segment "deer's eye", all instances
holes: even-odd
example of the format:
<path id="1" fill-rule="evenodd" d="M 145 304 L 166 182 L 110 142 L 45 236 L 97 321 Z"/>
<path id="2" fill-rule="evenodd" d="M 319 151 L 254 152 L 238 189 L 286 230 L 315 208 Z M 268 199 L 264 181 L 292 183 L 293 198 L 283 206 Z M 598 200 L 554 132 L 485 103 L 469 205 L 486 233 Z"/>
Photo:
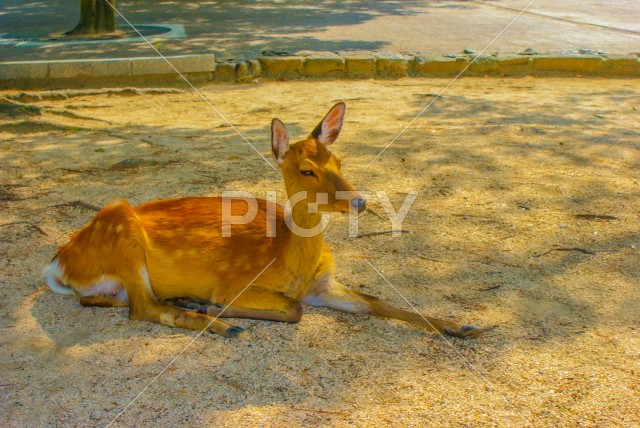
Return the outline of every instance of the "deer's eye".
<path id="1" fill-rule="evenodd" d="M 311 170 L 301 170 L 300 173 L 304 176 L 311 176 L 316 177 L 316 174 Z"/>

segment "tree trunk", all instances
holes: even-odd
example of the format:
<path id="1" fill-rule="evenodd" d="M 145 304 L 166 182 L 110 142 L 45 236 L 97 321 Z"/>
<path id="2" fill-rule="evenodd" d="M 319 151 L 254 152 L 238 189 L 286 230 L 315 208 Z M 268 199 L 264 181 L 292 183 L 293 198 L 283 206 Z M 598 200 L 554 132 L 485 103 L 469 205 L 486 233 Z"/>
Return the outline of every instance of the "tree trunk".
<path id="1" fill-rule="evenodd" d="M 82 35 L 95 34 L 114 33 L 116 30 L 116 14 L 115 12 L 116 0 L 101 0 L 81 0 L 81 15 L 80 20 L 76 27 L 64 34 L 71 35 Z"/>

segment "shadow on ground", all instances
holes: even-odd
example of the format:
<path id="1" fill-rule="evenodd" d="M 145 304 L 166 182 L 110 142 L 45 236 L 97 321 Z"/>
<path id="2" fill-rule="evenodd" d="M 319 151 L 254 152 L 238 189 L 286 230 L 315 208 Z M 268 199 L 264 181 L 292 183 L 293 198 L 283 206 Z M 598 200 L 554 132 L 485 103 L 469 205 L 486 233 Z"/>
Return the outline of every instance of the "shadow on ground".
<path id="1" fill-rule="evenodd" d="M 466 79 L 457 83 L 372 164 L 366 166 L 446 82 L 410 79 L 391 82 L 299 82 L 228 87 L 212 86 L 203 90 L 263 155 L 269 156 L 269 122 L 274 115 L 285 121 L 294 136 L 303 137 L 337 99 L 347 99 L 348 113 L 344 131 L 332 150 L 343 159 L 347 176 L 362 190 L 385 191 L 397 210 L 410 190 L 420 194 L 403 222 L 406 233 L 396 238 L 368 233 L 389 232 L 391 225 L 379 200 L 370 197 L 371 211 L 360 218 L 361 238 L 348 238 L 346 219 L 336 215 L 326 237 L 336 257 L 341 282 L 405 307 L 406 299 L 427 315 L 499 327 L 481 340 L 448 342 L 404 323 L 308 308 L 300 325 L 238 320 L 249 334 L 236 340 L 208 337 L 199 338 L 122 418 L 121 423 L 233 423 L 260 418 L 271 423 L 360 423 L 404 417 L 416 424 L 437 419 L 449 427 L 472 419 L 481 423 L 518 423 L 521 414 L 534 423 L 544 425 L 608 420 L 623 424 L 638 409 L 629 380 L 633 380 L 640 302 L 638 290 L 638 171 L 640 152 L 633 123 L 639 88 L 632 81 L 603 81 L 516 79 L 506 80 Z M 73 299 L 43 291 L 39 271 L 71 233 L 89 220 L 97 208 L 119 197 L 136 204 L 157 198 L 218 194 L 223 190 L 247 190 L 260 196 L 272 188 L 283 194 L 281 180 L 223 120 L 204 109 L 193 95 L 173 90 L 162 93 L 76 93 L 71 97 L 35 97 L 13 93 L 4 97 L 19 107 L 1 106 L 4 133 L 0 141 L 2 168 L 0 241 L 6 249 L 1 265 L 7 286 L 2 288 L 3 373 L 7 373 L 2 413 L 13 422 L 87 424 L 108 422 L 189 343 L 196 333 L 127 320 L 126 309 L 84 309 Z M 366 264 L 367 259 L 402 293 L 402 298 Z M 486 377 L 477 377 L 470 363 Z"/>

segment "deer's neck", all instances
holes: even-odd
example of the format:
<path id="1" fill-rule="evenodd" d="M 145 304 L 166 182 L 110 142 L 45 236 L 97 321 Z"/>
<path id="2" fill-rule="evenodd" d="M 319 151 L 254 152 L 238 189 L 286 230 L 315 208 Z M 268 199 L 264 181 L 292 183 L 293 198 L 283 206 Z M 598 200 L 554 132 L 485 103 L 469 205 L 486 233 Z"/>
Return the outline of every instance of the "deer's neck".
<path id="1" fill-rule="evenodd" d="M 323 247 L 324 239 L 322 229 L 322 213 L 308 213 L 307 204 L 303 200 L 294 206 L 288 216 L 289 227 L 292 234 L 288 250 L 288 265 L 299 283 L 305 283 L 312 279 L 316 272 Z"/>

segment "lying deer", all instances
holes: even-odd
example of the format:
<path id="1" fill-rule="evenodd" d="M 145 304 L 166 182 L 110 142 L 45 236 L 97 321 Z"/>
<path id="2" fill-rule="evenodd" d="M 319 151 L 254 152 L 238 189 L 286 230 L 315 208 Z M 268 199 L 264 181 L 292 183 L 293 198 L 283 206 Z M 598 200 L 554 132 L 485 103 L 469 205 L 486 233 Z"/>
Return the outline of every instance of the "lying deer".
<path id="1" fill-rule="evenodd" d="M 321 233 L 309 237 L 293 233 L 288 226 L 292 223 L 305 230 L 318 226 L 323 212 L 333 211 L 359 213 L 366 209 L 366 202 L 342 176 L 340 160 L 327 149 L 338 138 L 343 122 L 345 103 L 337 103 L 306 139 L 290 145 L 286 127 L 278 118 L 272 121 L 272 151 L 282 173 L 289 198 L 301 191 L 307 194 L 288 211 L 268 201 L 257 200 L 258 212 L 253 220 L 245 224 L 229 224 L 224 219 L 224 204 L 233 215 L 243 215 L 247 210 L 247 201 L 235 198 L 189 198 L 154 201 L 134 208 L 125 201 L 116 202 L 101 210 L 90 223 L 73 235 L 68 243 L 60 247 L 53 261 L 45 270 L 46 281 L 54 292 L 77 296 L 81 305 L 106 307 L 129 306 L 129 318 L 194 330 L 208 329 L 227 337 L 235 336 L 244 330 L 218 318 L 248 318 L 298 323 L 302 314 L 302 304 L 327 307 L 353 313 L 369 314 L 403 320 L 436 332 L 464 338 L 475 337 L 485 329 L 431 318 L 395 307 L 375 297 L 352 290 L 336 281 L 333 257 Z M 223 237 L 224 227 L 230 228 L 230 237 Z M 317 204 L 322 196 L 327 203 Z"/>

